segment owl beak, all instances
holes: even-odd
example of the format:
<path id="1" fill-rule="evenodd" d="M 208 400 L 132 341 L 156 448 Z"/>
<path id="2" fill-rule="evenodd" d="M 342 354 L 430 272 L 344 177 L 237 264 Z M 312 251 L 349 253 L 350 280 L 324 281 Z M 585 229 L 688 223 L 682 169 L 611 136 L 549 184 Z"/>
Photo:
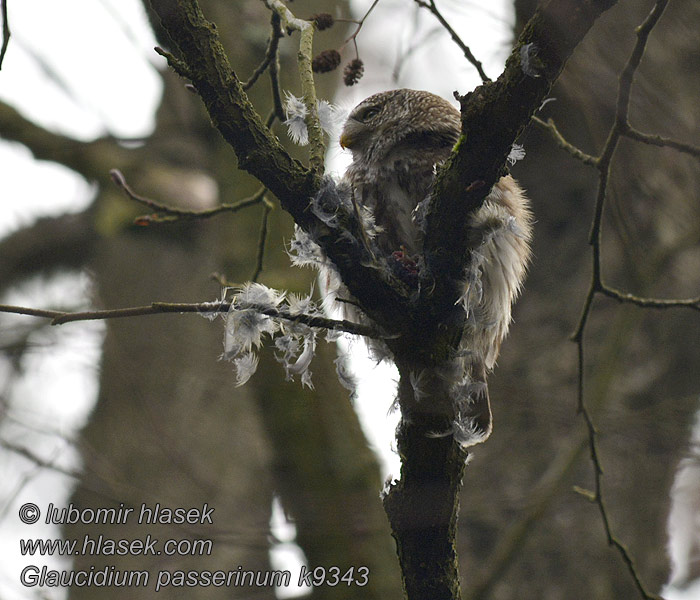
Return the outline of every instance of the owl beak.
<path id="1" fill-rule="evenodd" d="M 352 140 L 350 136 L 348 134 L 344 133 L 343 133 L 339 139 L 339 143 L 342 149 L 346 149 L 350 148 L 352 144 Z"/>

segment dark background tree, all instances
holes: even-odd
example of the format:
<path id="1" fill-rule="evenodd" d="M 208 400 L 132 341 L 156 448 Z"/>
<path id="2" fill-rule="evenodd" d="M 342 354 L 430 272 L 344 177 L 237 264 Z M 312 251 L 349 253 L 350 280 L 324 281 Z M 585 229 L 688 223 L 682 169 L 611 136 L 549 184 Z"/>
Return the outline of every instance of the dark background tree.
<path id="1" fill-rule="evenodd" d="M 465 587 L 467 598 L 632 598 L 637 593 L 621 559 L 609 550 L 597 507 L 574 491 L 574 485 L 593 490 L 594 483 L 584 423 L 576 411 L 577 347 L 567 339 L 576 328 L 591 275 L 591 252 L 587 242 L 593 214 L 598 173 L 558 148 L 549 132 L 533 124 L 521 140 L 528 154 L 512 171 L 532 197 L 536 217 L 534 257 L 526 292 L 516 308 L 511 336 L 504 348 L 492 385 L 496 438 L 477 450 L 463 491 L 460 545 L 464 573 L 478 573 Z M 695 313 L 681 309 L 657 312 L 598 298 L 585 334 L 586 367 L 584 389 L 598 428 L 607 504 L 613 529 L 628 546 L 649 589 L 657 591 L 667 578 L 668 564 L 663 549 L 669 490 L 675 465 L 686 450 L 692 414 L 698 409 L 697 340 L 700 324 Z M 668 148 L 654 148 L 624 139 L 616 152 L 603 230 L 603 273 L 607 283 L 643 296 L 680 297 L 697 296 L 699 228 L 697 159 Z M 635 42 L 634 28 L 644 20 L 653 3 L 621 3 L 603 16 L 573 55 L 539 117 L 553 119 L 567 139 L 592 155 L 599 153 L 614 117 L 618 78 Z M 630 122 L 641 130 L 692 142 L 700 128 L 700 113 L 696 101 L 700 80 L 691 70 L 700 58 L 696 22 L 700 15 L 694 2 L 676 2 L 670 4 L 651 37 L 633 88 Z M 534 9 L 535 2 L 515 2 L 520 28 Z"/>

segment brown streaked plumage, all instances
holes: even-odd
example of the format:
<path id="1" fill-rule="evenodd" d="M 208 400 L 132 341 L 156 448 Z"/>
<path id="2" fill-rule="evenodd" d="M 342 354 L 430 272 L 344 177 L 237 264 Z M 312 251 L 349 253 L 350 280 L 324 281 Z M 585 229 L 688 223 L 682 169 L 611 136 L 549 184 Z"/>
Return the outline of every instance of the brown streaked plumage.
<path id="1" fill-rule="evenodd" d="M 390 263 L 398 250 L 420 264 L 423 235 L 416 218 L 416 207 L 429 196 L 437 166 L 449 156 L 460 135 L 461 121 L 459 112 L 447 101 L 429 92 L 406 89 L 398 89 L 373 95 L 354 107 L 344 126 L 340 140 L 341 146 L 352 151 L 353 161 L 344 175 L 356 202 L 372 209 L 378 230 L 373 242 L 382 258 Z M 529 260 L 532 216 L 524 193 L 512 177 L 504 176 L 493 188 L 482 206 L 470 219 L 469 235 L 474 237 L 472 260 L 465 274 L 464 291 L 461 301 L 467 316 L 461 344 L 461 381 L 453 381 L 455 394 L 464 396 L 455 399 L 458 418 L 454 431 L 456 439 L 466 446 L 485 440 L 491 432 L 491 416 L 485 375 L 493 368 L 511 320 L 511 307 L 520 290 Z"/>

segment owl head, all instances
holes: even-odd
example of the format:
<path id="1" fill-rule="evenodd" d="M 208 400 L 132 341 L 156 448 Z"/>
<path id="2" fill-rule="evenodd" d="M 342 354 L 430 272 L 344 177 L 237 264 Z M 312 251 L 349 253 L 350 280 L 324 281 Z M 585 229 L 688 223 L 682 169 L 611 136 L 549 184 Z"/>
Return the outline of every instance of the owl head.
<path id="1" fill-rule="evenodd" d="M 375 165 L 405 158 L 410 163 L 435 163 L 445 159 L 459 138 L 461 126 L 460 114 L 449 102 L 429 92 L 409 89 L 397 89 L 372 95 L 356 106 L 350 114 L 341 133 L 340 146 L 352 150 L 354 162 Z"/>

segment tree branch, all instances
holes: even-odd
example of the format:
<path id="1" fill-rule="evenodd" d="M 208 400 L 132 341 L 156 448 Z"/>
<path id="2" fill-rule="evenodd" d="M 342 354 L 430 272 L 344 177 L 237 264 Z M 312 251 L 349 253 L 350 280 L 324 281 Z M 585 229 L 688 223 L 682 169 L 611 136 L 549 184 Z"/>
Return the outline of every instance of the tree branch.
<path id="1" fill-rule="evenodd" d="M 140 160 L 139 151 L 124 148 L 110 138 L 102 138 L 89 142 L 84 142 L 65 136 L 51 132 L 35 124 L 24 117 L 10 105 L 0 102 L 0 134 L 5 140 L 19 142 L 28 148 L 36 159 L 51 161 L 67 167 L 89 180 L 106 181 L 110 169 L 114 167 L 126 169 Z"/>
<path id="2" fill-rule="evenodd" d="M 94 244 L 99 239 L 93 225 L 92 215 L 89 210 L 76 214 L 67 214 L 57 217 L 38 219 L 33 225 L 21 229 L 0 240 L 0 292 L 16 282 L 38 273 L 63 268 L 82 268 L 89 257 Z"/>
<path id="3" fill-rule="evenodd" d="M 282 206 L 304 230 L 313 232 L 314 240 L 318 242 L 338 269 L 351 292 L 359 299 L 365 311 L 392 332 L 408 328 L 406 316 L 408 312 L 410 291 L 401 281 L 379 269 L 369 267 L 366 253 L 350 240 L 341 237 L 339 232 L 328 227 L 309 210 L 309 203 L 322 186 L 320 173 L 310 171 L 289 156 L 273 133 L 266 127 L 248 99 L 226 56 L 214 26 L 205 19 L 196 0 L 151 0 L 151 4 L 171 38 L 180 50 L 181 59 L 171 60 L 171 66 L 182 75 L 191 79 L 206 107 L 214 125 L 233 148 L 238 158 L 239 166 L 256 177 L 279 199 Z"/>
<path id="4" fill-rule="evenodd" d="M 320 187 L 320 177 L 305 168 L 288 154 L 274 134 L 265 126 L 246 95 L 240 81 L 232 69 L 214 26 L 205 19 L 196 0 L 151 0 L 151 4 L 166 30 L 179 49 L 182 59 L 187 66 L 186 70 L 177 62 L 170 61 L 173 68 L 186 78 L 190 78 L 209 113 L 214 125 L 235 151 L 239 166 L 256 177 L 267 186 L 300 225 L 308 225 L 312 220 L 306 210 L 309 200 Z"/>
<path id="5" fill-rule="evenodd" d="M 177 220 L 185 218 L 190 219 L 202 219 L 209 218 L 224 212 L 236 212 L 244 208 L 261 203 L 267 190 L 263 186 L 254 194 L 248 197 L 232 203 L 223 203 L 213 208 L 204 210 L 190 210 L 171 207 L 156 201 L 137 194 L 131 189 L 122 173 L 117 169 L 111 169 L 110 174 L 113 183 L 123 191 L 128 198 L 162 214 L 146 215 L 136 218 L 137 223 L 143 225 Z"/>
<path id="6" fill-rule="evenodd" d="M 430 0 L 426 2 L 422 0 L 415 0 L 416 4 L 430 11 L 435 16 L 442 26 L 448 33 L 452 39 L 459 47 L 462 51 L 465 57 L 477 70 L 483 82 L 491 81 L 483 69 L 482 63 L 476 59 L 468 46 L 466 45 L 444 17 L 438 10 L 434 0 Z"/>
<path id="7" fill-rule="evenodd" d="M 613 533 L 603 493 L 602 480 L 602 467 L 597 445 L 597 434 L 591 414 L 585 401 L 584 390 L 584 332 L 596 293 L 603 293 L 618 300 L 659 308 L 672 305 L 666 302 L 638 298 L 618 292 L 604 285 L 601 266 L 601 233 L 603 212 L 614 153 L 620 138 L 629 128 L 628 121 L 629 105 L 634 76 L 644 54 L 649 35 L 660 19 L 669 0 L 658 0 L 645 20 L 637 29 L 637 41 L 619 78 L 615 120 L 600 155 L 596 160 L 599 173 L 599 180 L 593 220 L 589 240 L 592 250 L 593 267 L 591 281 L 577 329 L 572 338 L 577 345 L 578 357 L 578 410 L 583 417 L 588 431 L 590 455 L 594 471 L 595 489 L 591 499 L 596 503 L 600 513 L 608 543 L 617 550 L 626 566 L 641 597 L 647 600 L 658 600 L 658 596 L 648 591 L 640 578 L 631 555 L 625 546 Z M 683 305 L 697 308 L 695 299 L 688 301 L 672 301 L 676 306 Z"/>
<path id="8" fill-rule="evenodd" d="M 232 302 L 217 301 L 213 302 L 189 303 L 154 302 L 149 305 L 105 310 L 70 312 L 0 304 L 0 313 L 11 313 L 52 319 L 51 325 L 60 325 L 71 322 L 111 319 L 174 313 L 190 313 L 207 314 L 226 313 L 232 308 Z M 242 310 L 253 310 L 261 314 L 274 318 L 304 324 L 310 327 L 343 332 L 373 338 L 383 337 L 375 328 L 345 320 L 336 320 L 314 315 L 291 313 L 287 310 L 268 307 L 252 303 L 235 301 L 235 308 Z"/>
<path id="9" fill-rule="evenodd" d="M 696 158 L 700 158 L 700 147 L 685 143 L 658 135 L 644 133 L 637 130 L 627 123 L 620 132 L 627 137 L 647 144 L 662 147 L 670 147 L 680 152 L 688 154 Z"/>
<path id="10" fill-rule="evenodd" d="M 426 219 L 427 228 L 424 247 L 424 256 L 427 268 L 421 276 L 423 293 L 423 304 L 438 314 L 449 312 L 460 295 L 453 283 L 462 277 L 469 248 L 466 232 L 468 215 L 479 207 L 503 172 L 512 145 L 543 101 L 573 51 L 600 15 L 615 4 L 616 0 L 551 0 L 538 9 L 523 30 L 503 73 L 496 82 L 487 82 L 461 98 L 462 135 L 449 162 L 438 177 Z"/>
<path id="11" fill-rule="evenodd" d="M 549 131 L 555 140 L 558 146 L 570 154 L 576 159 L 586 165 L 596 167 L 598 164 L 598 158 L 587 154 L 566 140 L 556 126 L 554 122 L 551 118 L 545 121 L 536 116 L 532 116 L 532 121 L 541 127 Z"/>

